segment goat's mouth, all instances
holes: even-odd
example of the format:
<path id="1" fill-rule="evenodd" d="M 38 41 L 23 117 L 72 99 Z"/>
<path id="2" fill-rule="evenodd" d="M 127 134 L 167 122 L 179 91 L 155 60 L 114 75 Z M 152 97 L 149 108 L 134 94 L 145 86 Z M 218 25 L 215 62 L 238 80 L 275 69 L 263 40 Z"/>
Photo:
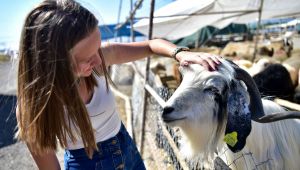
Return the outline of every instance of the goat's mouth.
<path id="1" fill-rule="evenodd" d="M 186 119 L 186 117 L 180 118 L 175 118 L 177 119 L 171 118 L 164 118 L 163 116 L 163 121 L 167 123 L 169 123 L 177 121 Z"/>

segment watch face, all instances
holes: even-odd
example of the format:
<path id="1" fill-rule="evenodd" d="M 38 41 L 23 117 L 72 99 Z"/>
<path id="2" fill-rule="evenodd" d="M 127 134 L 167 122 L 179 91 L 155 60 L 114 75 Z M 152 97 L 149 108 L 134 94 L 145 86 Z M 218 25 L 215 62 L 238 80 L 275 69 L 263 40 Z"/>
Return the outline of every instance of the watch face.
<path id="1" fill-rule="evenodd" d="M 171 57 L 177 60 L 176 57 L 177 54 L 182 51 L 187 51 L 191 50 L 187 47 L 177 47 L 173 52 Z"/>

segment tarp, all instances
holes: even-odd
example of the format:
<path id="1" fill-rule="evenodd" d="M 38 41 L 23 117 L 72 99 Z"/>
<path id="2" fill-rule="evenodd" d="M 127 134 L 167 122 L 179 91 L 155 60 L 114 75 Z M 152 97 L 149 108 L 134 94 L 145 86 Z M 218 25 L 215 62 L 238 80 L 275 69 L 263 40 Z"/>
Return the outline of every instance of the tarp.
<path id="1" fill-rule="evenodd" d="M 237 34 L 248 34 L 249 32 L 249 30 L 245 24 L 234 24 L 232 23 L 222 29 L 219 29 L 215 27 L 211 26 L 207 26 L 203 28 L 200 29 L 194 33 L 186 37 L 178 39 L 173 41 L 176 45 L 182 46 L 186 46 L 192 48 L 194 48 L 197 41 L 199 47 L 200 46 L 203 44 L 204 44 L 214 36 L 220 35 Z"/>
<path id="2" fill-rule="evenodd" d="M 197 41 L 199 45 L 204 43 L 209 39 L 213 37 L 213 35 L 219 30 L 216 28 L 211 26 L 207 26 L 207 27 L 202 28 L 191 35 L 183 38 L 181 38 L 177 40 L 173 41 L 173 43 L 179 46 L 185 46 L 191 48 L 195 47 L 196 41 Z"/>
<path id="3" fill-rule="evenodd" d="M 158 37 L 173 40 L 187 36 L 208 25 L 214 26 L 221 29 L 231 23 L 246 23 L 256 21 L 258 18 L 258 13 L 246 13 L 242 11 L 257 10 L 259 9 L 261 0 L 244 0 L 240 1 L 236 0 L 177 0 L 155 11 L 154 15 L 155 17 L 153 23 L 153 37 Z M 262 12 L 262 19 L 266 19 L 275 17 L 292 16 L 300 13 L 300 0 L 264 0 Z M 143 19 L 134 24 L 135 29 L 143 34 L 148 35 L 148 27 L 149 19 Z M 210 15 L 192 15 L 196 13 L 210 13 Z M 177 15 L 176 17 L 161 17 L 164 16 L 168 16 L 170 15 Z M 189 14 L 191 16 L 178 16 L 178 15 Z M 234 13 L 229 13 L 233 11 L 237 11 Z M 221 14 L 215 14 L 217 13 L 223 13 Z"/>
<path id="4" fill-rule="evenodd" d="M 129 38 L 130 34 L 130 27 L 129 23 L 125 25 L 124 25 L 119 29 L 117 30 L 115 29 L 117 24 L 102 25 L 100 26 L 99 27 L 101 34 L 101 38 L 102 40 L 111 39 L 117 37 L 128 36 Z M 144 35 L 138 32 L 134 31 L 134 35 L 135 37 L 140 36 L 144 36 Z"/>

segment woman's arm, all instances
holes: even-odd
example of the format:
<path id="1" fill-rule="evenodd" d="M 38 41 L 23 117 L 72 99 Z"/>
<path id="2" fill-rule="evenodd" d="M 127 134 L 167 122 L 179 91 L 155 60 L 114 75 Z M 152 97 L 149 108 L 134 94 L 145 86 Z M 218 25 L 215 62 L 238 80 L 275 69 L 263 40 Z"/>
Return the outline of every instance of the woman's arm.
<path id="1" fill-rule="evenodd" d="M 41 170 L 60 170 L 60 167 L 59 162 L 56 156 L 56 153 L 53 151 L 45 153 L 42 155 L 35 154 L 32 150 L 30 144 L 27 143 L 27 146 L 34 160 L 37 165 L 37 167 Z M 16 115 L 17 121 L 19 121 L 20 115 L 19 107 L 17 105 L 16 110 Z"/>
<path id="2" fill-rule="evenodd" d="M 159 39 L 150 40 L 141 42 L 125 43 L 108 43 L 103 45 L 102 49 L 105 59 L 106 65 L 119 64 L 129 62 L 144 58 L 153 54 L 164 56 L 171 57 L 173 53 L 177 46 L 165 40 Z M 176 58 L 180 63 L 182 65 L 186 65 L 190 63 L 197 63 L 202 65 L 208 69 L 210 68 L 216 70 L 215 65 L 219 63 L 218 57 L 207 53 L 199 53 L 193 52 L 183 51 L 176 54 Z"/>
<path id="3" fill-rule="evenodd" d="M 32 156 L 36 163 L 39 170 L 60 170 L 60 167 L 59 162 L 57 158 L 56 153 L 53 151 L 45 153 L 42 154 L 44 155 L 38 155 L 32 152 L 30 148 L 30 145 L 27 144 L 28 147 L 30 151 Z"/>
<path id="4" fill-rule="evenodd" d="M 159 54 L 165 56 L 169 56 L 172 49 L 176 48 L 176 46 L 166 41 L 158 39 L 153 40 L 139 42 L 125 43 L 108 43 L 103 45 L 102 50 L 102 51 L 104 55 L 106 64 L 108 65 L 125 63 L 128 62 L 133 61 L 144 58 L 153 54 Z M 159 44 L 163 47 L 159 47 L 158 45 Z"/>

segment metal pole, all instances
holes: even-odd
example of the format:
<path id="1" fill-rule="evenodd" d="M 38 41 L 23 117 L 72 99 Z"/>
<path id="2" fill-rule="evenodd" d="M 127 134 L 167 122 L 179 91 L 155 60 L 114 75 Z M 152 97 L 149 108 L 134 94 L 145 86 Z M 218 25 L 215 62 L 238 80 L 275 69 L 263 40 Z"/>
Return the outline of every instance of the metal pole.
<path id="1" fill-rule="evenodd" d="M 130 14 L 128 18 L 126 18 L 126 21 L 124 23 L 117 25 L 115 29 L 119 29 L 123 26 L 128 22 L 129 22 L 130 18 L 132 17 L 133 18 L 138 8 L 140 8 L 140 7 L 142 4 L 143 0 L 138 0 L 135 4 L 135 5 L 134 9 L 130 12 Z"/>
<path id="2" fill-rule="evenodd" d="M 145 120 L 146 116 L 147 104 L 148 93 L 145 88 L 144 91 L 144 99 L 142 107 L 143 111 L 142 116 L 142 129 L 140 135 L 140 152 L 142 156 L 143 154 L 144 143 L 145 125 Z M 150 40 L 152 39 L 153 21 L 153 17 L 155 4 L 155 0 L 151 0 L 150 16 L 149 21 L 149 30 L 148 39 Z M 148 81 L 149 77 L 150 60 L 150 57 L 147 57 L 146 64 L 146 68 L 145 75 L 144 84 L 145 86 Z"/>
<path id="3" fill-rule="evenodd" d="M 131 42 L 134 42 L 135 40 L 134 32 L 133 23 L 134 22 L 133 19 L 133 15 L 130 15 L 130 27 L 131 29 L 130 30 Z M 133 7 L 133 2 L 132 1 L 134 0 L 130 0 L 130 11 L 132 11 Z"/>
<path id="4" fill-rule="evenodd" d="M 200 35 L 199 30 L 197 30 L 196 37 L 197 37 L 195 43 L 195 48 L 198 49 L 199 45 L 199 41 Z"/>
<path id="5" fill-rule="evenodd" d="M 122 6 L 122 0 L 120 0 L 118 12 L 117 25 L 119 25 L 120 21 L 121 12 Z M 115 40 L 116 42 L 117 40 L 119 30 L 117 29 L 116 29 L 114 34 Z"/>
<path id="6" fill-rule="evenodd" d="M 207 15 L 224 14 L 235 14 L 233 13 L 241 14 L 239 13 L 247 14 L 252 13 L 259 12 L 259 9 L 255 9 L 257 10 L 239 10 L 229 11 L 213 12 L 200 12 L 189 14 L 181 14 L 167 15 L 163 15 L 153 17 L 155 18 L 168 18 L 172 17 L 189 16 L 194 16 Z M 147 19 L 150 17 L 137 17 L 134 19 Z M 227 17 L 229 18 L 232 16 Z"/>
<path id="7" fill-rule="evenodd" d="M 253 59 L 252 57 L 252 61 L 253 63 L 256 57 L 257 51 L 258 41 L 258 37 L 259 31 L 261 27 L 261 18 L 262 12 L 264 1 L 264 0 L 259 1 L 261 2 L 260 5 L 258 12 L 259 12 L 258 15 L 258 20 L 257 24 L 256 33 L 255 32 L 256 36 L 254 50 Z"/>

